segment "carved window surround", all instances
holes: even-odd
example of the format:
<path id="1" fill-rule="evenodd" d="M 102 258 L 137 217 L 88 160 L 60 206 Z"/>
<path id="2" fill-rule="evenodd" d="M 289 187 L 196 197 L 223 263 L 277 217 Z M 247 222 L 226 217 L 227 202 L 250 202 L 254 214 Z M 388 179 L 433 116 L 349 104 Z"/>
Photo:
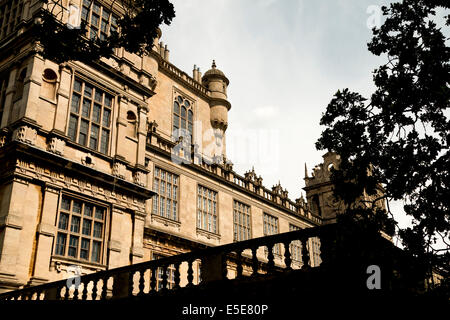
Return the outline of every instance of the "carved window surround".
<path id="1" fill-rule="evenodd" d="M 220 240 L 221 237 L 220 234 L 213 233 L 199 228 L 197 226 L 196 231 L 197 236 L 201 235 L 202 236 L 206 237 L 207 239 L 211 239 Z"/>
<path id="2" fill-rule="evenodd" d="M 180 221 L 176 221 L 156 214 L 151 213 L 151 222 L 156 221 L 162 224 L 164 224 L 164 226 L 169 226 L 175 228 L 177 228 L 179 232 L 179 230 L 181 226 L 181 222 Z"/>

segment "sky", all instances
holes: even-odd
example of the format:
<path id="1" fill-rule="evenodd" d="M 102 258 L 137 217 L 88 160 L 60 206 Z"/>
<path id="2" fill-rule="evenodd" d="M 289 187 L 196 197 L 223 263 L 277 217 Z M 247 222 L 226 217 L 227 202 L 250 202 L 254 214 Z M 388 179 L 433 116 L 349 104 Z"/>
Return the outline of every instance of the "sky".
<path id="1" fill-rule="evenodd" d="M 380 21 L 379 9 L 388 1 L 372 0 L 172 0 L 177 14 L 170 26 L 162 26 L 162 40 L 170 51 L 170 62 L 190 75 L 195 63 L 203 74 L 210 68 L 213 58 L 231 82 L 228 88 L 228 98 L 232 106 L 228 114 L 227 145 L 227 157 L 233 162 L 235 171 L 242 175 L 254 166 L 255 172 L 263 178 L 263 184 L 270 189 L 280 181 L 282 187 L 287 189 L 292 201 L 304 194 L 304 164 L 306 163 L 310 175 L 314 166 L 322 162 L 322 155 L 326 152 L 316 150 L 315 144 L 323 128 L 318 122 L 337 89 L 349 88 L 368 98 L 373 91 L 372 71 L 384 62 L 383 58 L 372 55 L 367 49 L 367 43 L 371 38 L 371 27 Z M 409 219 L 404 216 L 401 203 L 396 202 L 391 208 L 403 227 L 409 224 Z"/>

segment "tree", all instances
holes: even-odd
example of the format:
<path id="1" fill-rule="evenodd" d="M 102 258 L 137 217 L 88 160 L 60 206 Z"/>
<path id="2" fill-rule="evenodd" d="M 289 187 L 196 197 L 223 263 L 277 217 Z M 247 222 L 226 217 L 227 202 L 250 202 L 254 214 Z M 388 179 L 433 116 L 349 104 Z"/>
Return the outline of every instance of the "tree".
<path id="1" fill-rule="evenodd" d="M 378 56 L 386 56 L 387 62 L 373 71 L 373 78 L 376 89 L 369 99 L 347 89 L 337 91 L 321 118 L 320 124 L 326 126 L 316 144 L 317 149 L 337 152 L 342 160 L 340 167 L 332 170 L 332 179 L 335 185 L 334 195 L 345 202 L 347 215 L 367 218 L 379 227 L 388 224 L 392 225 L 392 215 L 389 209 L 374 212 L 350 205 L 365 192 L 375 197 L 377 193 L 377 185 L 382 184 L 386 201 L 403 199 L 405 212 L 413 218 L 413 226 L 399 231 L 399 235 L 406 250 L 426 263 L 429 269 L 438 267 L 449 268 L 450 204 L 450 51 L 445 33 L 450 25 L 449 2 L 444 0 L 405 0 L 381 8 L 386 21 L 380 27 L 372 29 L 373 37 L 368 44 L 368 50 Z M 439 249 L 434 246 L 438 240 L 445 245 Z M 445 13 L 443 18 L 438 18 L 437 11 Z"/>
<path id="2" fill-rule="evenodd" d="M 131 53 L 142 55 L 151 50 L 153 45 L 153 40 L 157 37 L 158 27 L 163 23 L 169 25 L 175 16 L 174 6 L 167 0 L 112 0 L 108 11 L 113 12 L 112 7 L 121 7 L 122 13 L 117 20 L 118 30 L 112 30 L 105 38 L 93 37 L 87 37 L 87 22 L 82 20 L 81 25 L 73 27 L 67 23 L 67 14 L 68 8 L 64 7 L 62 0 L 46 0 L 46 9 L 41 11 L 34 29 L 34 33 L 42 49 L 43 57 L 59 63 L 71 60 L 90 61 L 97 60 L 102 57 L 109 58 L 113 53 L 115 48 L 122 48 Z M 93 6 L 95 0 L 85 0 L 89 6 Z"/>

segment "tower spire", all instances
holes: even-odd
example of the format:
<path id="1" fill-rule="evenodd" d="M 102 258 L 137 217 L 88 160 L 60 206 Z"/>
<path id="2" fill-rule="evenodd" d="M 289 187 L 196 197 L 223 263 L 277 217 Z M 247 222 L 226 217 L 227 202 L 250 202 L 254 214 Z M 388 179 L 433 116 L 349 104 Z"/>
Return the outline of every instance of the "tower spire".
<path id="1" fill-rule="evenodd" d="M 304 168 L 305 172 L 305 178 L 309 178 L 307 168 L 306 161 L 305 163 L 305 170 Z"/>

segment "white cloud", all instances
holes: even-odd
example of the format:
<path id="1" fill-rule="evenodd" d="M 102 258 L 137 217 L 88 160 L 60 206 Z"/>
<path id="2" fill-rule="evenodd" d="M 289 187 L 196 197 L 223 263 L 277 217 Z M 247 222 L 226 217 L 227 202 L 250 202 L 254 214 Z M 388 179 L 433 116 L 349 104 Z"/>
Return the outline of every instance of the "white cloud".
<path id="1" fill-rule="evenodd" d="M 217 66 L 231 79 L 227 94 L 233 108 L 229 111 L 229 126 L 227 132 L 227 150 L 236 170 L 242 174 L 254 165 L 256 173 L 263 177 L 265 186 L 271 187 L 280 180 L 292 199 L 299 197 L 303 186 L 304 162 L 311 168 L 322 160 L 323 151 L 317 151 L 314 144 L 323 129 L 319 124 L 320 118 L 332 96 L 338 89 L 348 87 L 367 96 L 373 91 L 371 71 L 381 62 L 381 58 L 370 55 L 365 44 L 370 40 L 371 32 L 366 26 L 367 6 L 379 4 L 385 0 L 339 1 L 284 1 L 262 0 L 257 7 L 254 1 L 226 0 L 215 1 L 193 0 L 173 0 L 177 15 L 170 27 L 163 28 L 163 41 L 168 43 L 172 62 L 190 74 L 194 64 L 200 66 L 203 73 L 210 68 L 212 59 L 216 59 Z M 276 141 L 270 142 L 275 146 L 271 153 L 278 156 L 264 163 L 267 149 L 256 146 L 245 147 L 245 131 L 257 134 L 262 130 L 277 132 Z"/>

